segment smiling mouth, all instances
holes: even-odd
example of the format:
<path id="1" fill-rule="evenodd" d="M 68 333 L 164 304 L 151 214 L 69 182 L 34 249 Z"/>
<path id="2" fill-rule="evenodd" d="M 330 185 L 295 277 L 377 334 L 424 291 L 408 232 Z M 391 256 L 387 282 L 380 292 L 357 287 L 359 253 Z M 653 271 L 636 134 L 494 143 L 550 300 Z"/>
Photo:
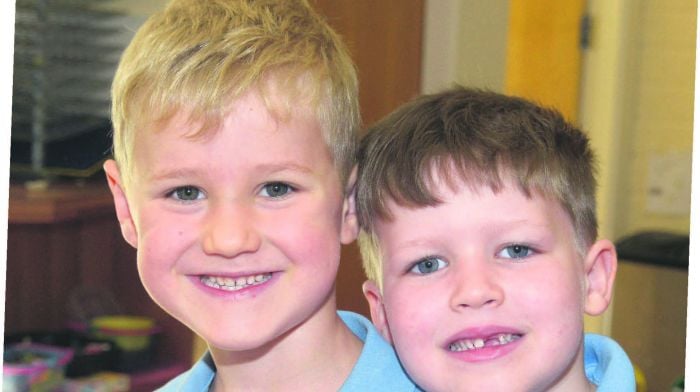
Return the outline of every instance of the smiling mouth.
<path id="1" fill-rule="evenodd" d="M 486 347 L 491 347 L 505 345 L 521 338 L 522 334 L 500 333 L 485 338 L 461 339 L 451 343 L 448 348 L 452 352 L 460 352 L 480 349 Z"/>
<path id="2" fill-rule="evenodd" d="M 262 284 L 271 279 L 273 273 L 266 273 L 247 276 L 241 276 L 236 278 L 216 276 L 201 276 L 200 280 L 205 286 L 228 291 L 237 291 L 245 288 Z"/>

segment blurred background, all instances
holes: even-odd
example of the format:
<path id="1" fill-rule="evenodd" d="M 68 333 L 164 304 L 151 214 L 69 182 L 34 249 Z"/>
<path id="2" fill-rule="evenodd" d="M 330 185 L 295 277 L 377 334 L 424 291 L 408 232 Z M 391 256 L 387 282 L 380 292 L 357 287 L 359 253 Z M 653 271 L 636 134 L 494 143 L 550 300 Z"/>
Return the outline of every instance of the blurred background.
<path id="1" fill-rule="evenodd" d="M 458 83 L 523 96 L 557 108 L 590 134 L 599 162 L 598 211 L 601 235 L 617 242 L 620 261 L 613 304 L 603 316 L 586 319 L 586 330 L 612 336 L 624 346 L 638 369 L 639 390 L 668 391 L 683 379 L 690 209 L 690 182 L 695 56 L 696 0 L 583 0 L 559 1 L 493 0 L 488 2 L 455 0 L 311 0 L 347 42 L 358 68 L 363 121 L 369 125 L 417 94 L 434 92 Z M 72 362 L 101 354 L 115 373 L 100 380 L 116 389 L 150 390 L 189 365 L 204 349 L 202 342 L 153 304 L 138 281 L 134 251 L 122 240 L 100 166 L 109 151 L 108 88 L 118 56 L 142 21 L 165 4 L 163 0 L 17 0 L 5 327 L 6 364 L 10 345 L 25 340 L 73 347 Z M 356 246 L 345 246 L 338 281 L 338 307 L 368 314 L 360 287 L 364 279 Z M 112 320 L 102 330 L 93 326 L 96 317 L 126 315 L 132 318 Z M 91 370 L 69 365 L 75 379 L 90 377 Z M 68 366 L 63 352 L 53 352 L 56 362 Z M 140 336 L 142 342 L 124 341 L 123 336 Z M 85 349 L 94 342 L 102 342 L 102 349 Z M 136 369 L 123 366 L 125 362 L 144 364 Z"/>

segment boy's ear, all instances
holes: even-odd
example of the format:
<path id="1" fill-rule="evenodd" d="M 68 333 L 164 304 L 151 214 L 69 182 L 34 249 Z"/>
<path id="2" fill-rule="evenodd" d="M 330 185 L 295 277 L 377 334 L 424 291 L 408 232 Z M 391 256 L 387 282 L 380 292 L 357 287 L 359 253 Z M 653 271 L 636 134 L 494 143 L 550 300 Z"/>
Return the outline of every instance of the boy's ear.
<path id="1" fill-rule="evenodd" d="M 617 268 L 617 256 L 614 244 L 610 240 L 602 239 L 594 243 L 590 248 L 584 261 L 586 290 L 585 297 L 585 305 L 584 309 L 586 313 L 592 316 L 598 315 L 604 312 L 607 308 L 611 300 L 613 291 L 613 285 Z"/>
<path id="2" fill-rule="evenodd" d="M 355 198 L 356 194 L 357 165 L 355 166 L 350 175 L 345 190 L 345 194 L 343 204 L 342 214 L 341 243 L 346 244 L 350 244 L 357 238 L 359 231 L 359 224 L 357 219 Z"/>
<path id="3" fill-rule="evenodd" d="M 128 243 L 135 248 L 137 247 L 137 232 L 132 217 L 126 196 L 122 184 L 120 173 L 115 160 L 107 160 L 103 166 L 106 176 L 108 184 L 114 200 L 115 207 L 117 218 L 120 224 L 121 231 L 123 236 Z"/>
<path id="4" fill-rule="evenodd" d="M 369 306 L 372 321 L 374 325 L 383 337 L 391 344 L 393 343 L 387 322 L 381 292 L 374 281 L 368 280 L 363 283 L 362 289 Z"/>

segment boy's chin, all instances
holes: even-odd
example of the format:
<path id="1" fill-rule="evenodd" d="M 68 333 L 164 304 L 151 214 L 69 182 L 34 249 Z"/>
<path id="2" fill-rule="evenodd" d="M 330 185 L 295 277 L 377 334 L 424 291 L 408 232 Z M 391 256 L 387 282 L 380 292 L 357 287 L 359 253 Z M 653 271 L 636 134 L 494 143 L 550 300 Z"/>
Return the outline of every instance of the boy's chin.
<path id="1" fill-rule="evenodd" d="M 211 353 L 218 360 L 223 360 L 227 357 L 235 354 L 236 358 L 246 357 L 252 359 L 263 355 L 273 347 L 279 338 L 258 335 L 251 339 L 244 336 L 238 338 L 229 336 L 225 337 L 211 336 L 204 338 Z"/>

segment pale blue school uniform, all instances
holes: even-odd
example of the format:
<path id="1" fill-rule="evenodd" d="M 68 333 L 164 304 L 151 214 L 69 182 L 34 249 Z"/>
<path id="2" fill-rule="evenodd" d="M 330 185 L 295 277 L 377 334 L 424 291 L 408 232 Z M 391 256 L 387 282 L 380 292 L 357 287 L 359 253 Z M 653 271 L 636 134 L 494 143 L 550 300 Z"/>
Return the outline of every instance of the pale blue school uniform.
<path id="1" fill-rule="evenodd" d="M 594 334 L 586 334 L 584 340 L 584 364 L 586 376 L 590 382 L 597 386 L 597 392 L 634 392 L 636 387 L 633 367 L 628 357 L 620 345 L 610 338 L 605 336 Z"/>
<path id="2" fill-rule="evenodd" d="M 404 372 L 393 349 L 381 336 L 369 320 L 358 314 L 340 310 L 338 313 L 345 324 L 364 344 L 359 358 L 340 390 L 342 392 L 374 392 L 388 391 L 397 392 L 415 392 L 419 390 Z M 208 351 L 193 367 L 175 378 L 162 387 L 159 391 L 202 392 L 208 391 L 214 379 L 216 372 L 214 363 Z"/>

